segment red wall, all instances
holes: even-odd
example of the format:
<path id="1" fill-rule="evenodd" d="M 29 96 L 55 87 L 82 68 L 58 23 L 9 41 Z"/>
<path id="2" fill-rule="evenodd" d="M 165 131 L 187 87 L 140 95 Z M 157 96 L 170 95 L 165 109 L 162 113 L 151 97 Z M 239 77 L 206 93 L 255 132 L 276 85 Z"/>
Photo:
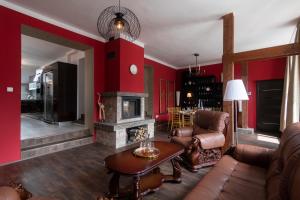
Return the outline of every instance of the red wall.
<path id="1" fill-rule="evenodd" d="M 252 128 L 256 128 L 256 81 L 261 80 L 281 79 L 285 79 L 284 78 L 286 63 L 286 58 L 281 58 L 279 59 L 265 60 L 261 61 L 249 62 L 248 65 L 248 91 L 252 93 L 249 97 L 248 106 L 248 126 Z"/>
<path id="2" fill-rule="evenodd" d="M 105 71 L 106 77 L 110 77 L 105 79 L 105 91 L 110 92 L 115 91 L 119 91 L 120 89 L 120 41 L 118 40 L 115 40 L 108 42 L 105 44 L 106 60 L 106 69 Z M 115 53 L 114 58 L 109 59 L 108 60 L 107 55 L 111 53 Z"/>
<path id="3" fill-rule="evenodd" d="M 112 59 L 106 59 L 106 85 L 105 90 L 109 92 L 117 91 L 130 92 L 144 92 L 144 48 L 122 39 L 118 39 L 106 43 L 106 54 L 113 52 L 115 53 L 115 57 Z M 132 64 L 136 65 L 138 69 L 138 73 L 135 75 L 131 74 L 129 69 Z"/>
<path id="4" fill-rule="evenodd" d="M 1 62 L 0 73 L 0 109 L 1 113 L 0 118 L 0 163 L 10 162 L 15 161 L 20 159 L 20 110 L 21 88 L 20 90 L 21 82 L 21 25 L 23 24 L 37 28 L 66 38 L 75 41 L 88 45 L 94 48 L 94 75 L 95 73 L 94 82 L 94 93 L 104 91 L 104 44 L 100 42 L 64 29 L 16 12 L 1 6 L 0 7 L 0 42 L 1 46 L 0 51 L 0 58 Z M 13 93 L 6 93 L 6 87 L 11 86 L 15 89 Z M 94 113 L 96 118 L 96 102 L 95 105 Z M 95 100 L 97 98 L 95 94 Z"/>
<path id="5" fill-rule="evenodd" d="M 159 101 L 160 83 L 160 79 L 163 79 L 173 81 L 176 83 L 176 70 L 146 58 L 144 60 L 145 65 L 152 67 L 153 67 L 154 75 L 154 82 L 153 91 L 154 89 L 153 96 L 153 113 L 155 118 L 159 118 Z"/>
<path id="6" fill-rule="evenodd" d="M 256 128 L 256 81 L 261 80 L 282 79 L 284 78 L 286 62 L 286 58 L 282 58 L 278 59 L 274 59 L 258 61 L 248 63 L 248 86 L 247 91 L 253 93 L 249 96 L 248 107 L 249 105 L 248 112 L 248 126 L 251 128 Z M 216 65 L 202 66 L 201 70 L 203 74 L 205 69 L 205 75 L 215 75 L 220 82 L 221 74 L 223 70 L 222 64 L 214 64 Z M 235 64 L 235 78 L 237 79 L 241 78 L 241 64 Z M 181 86 L 181 80 L 182 72 L 189 69 L 185 69 L 183 70 L 178 70 L 177 73 L 177 88 L 179 89 Z"/>
<path id="7" fill-rule="evenodd" d="M 144 48 L 141 47 L 130 42 L 120 39 L 120 91 L 131 92 L 139 92 L 143 93 L 144 91 Z M 130 73 L 130 69 L 129 69 L 132 64 L 136 65 L 138 70 L 137 74 L 134 75 Z"/>

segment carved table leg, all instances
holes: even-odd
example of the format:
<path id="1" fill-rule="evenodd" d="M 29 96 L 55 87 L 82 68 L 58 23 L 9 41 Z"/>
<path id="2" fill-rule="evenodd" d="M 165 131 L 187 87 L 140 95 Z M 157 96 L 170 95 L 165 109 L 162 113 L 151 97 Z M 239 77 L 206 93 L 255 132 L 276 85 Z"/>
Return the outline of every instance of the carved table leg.
<path id="1" fill-rule="evenodd" d="M 120 175 L 118 173 L 114 172 L 112 177 L 109 183 L 109 196 L 112 197 L 118 197 L 119 195 L 119 181 Z"/>
<path id="2" fill-rule="evenodd" d="M 171 161 L 173 169 L 173 174 L 171 175 L 165 175 L 164 180 L 164 182 L 181 183 L 181 167 L 178 160 L 179 158 L 176 157 L 176 158 L 171 159 Z"/>
<path id="3" fill-rule="evenodd" d="M 140 178 L 141 177 L 137 176 L 135 178 L 134 176 L 133 187 L 134 187 L 133 190 L 133 195 L 134 195 L 133 199 L 136 200 L 140 200 L 142 199 L 142 195 L 140 193 Z"/>
<path id="4" fill-rule="evenodd" d="M 175 158 L 171 160 L 171 161 L 173 168 L 173 174 L 174 182 L 180 183 L 181 181 L 181 167 L 177 159 L 179 158 Z"/>

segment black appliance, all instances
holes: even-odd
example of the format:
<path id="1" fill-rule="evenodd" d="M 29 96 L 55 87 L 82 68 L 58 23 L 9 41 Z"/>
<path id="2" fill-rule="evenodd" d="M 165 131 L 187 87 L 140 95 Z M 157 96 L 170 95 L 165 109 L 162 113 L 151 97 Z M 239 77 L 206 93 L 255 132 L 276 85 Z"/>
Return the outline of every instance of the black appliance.
<path id="1" fill-rule="evenodd" d="M 66 63 L 60 62 L 56 62 L 44 68 L 42 77 L 43 81 L 43 90 L 44 112 L 44 120 L 51 123 L 56 122 L 75 121 L 77 113 L 77 65 Z"/>

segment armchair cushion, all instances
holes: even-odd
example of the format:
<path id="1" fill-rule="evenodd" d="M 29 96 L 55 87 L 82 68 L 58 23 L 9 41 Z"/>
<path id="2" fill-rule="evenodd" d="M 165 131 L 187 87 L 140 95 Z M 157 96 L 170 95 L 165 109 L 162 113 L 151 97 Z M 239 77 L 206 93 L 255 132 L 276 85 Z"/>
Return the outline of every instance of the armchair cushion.
<path id="1" fill-rule="evenodd" d="M 193 135 L 203 134 L 212 133 L 219 133 L 217 132 L 212 130 L 200 128 L 199 126 L 195 126 L 193 131 Z"/>
<path id="2" fill-rule="evenodd" d="M 274 155 L 274 150 L 266 148 L 250 145 L 242 144 L 238 144 L 235 148 L 233 153 L 233 157 L 237 160 L 251 165 L 255 165 L 260 167 L 267 168 L 269 165 L 272 158 L 273 153 Z"/>
<path id="3" fill-rule="evenodd" d="M 173 130 L 172 132 L 172 136 L 185 137 L 192 137 L 193 133 L 193 128 L 191 127 L 181 127 L 183 128 L 178 128 Z"/>
<path id="4" fill-rule="evenodd" d="M 171 142 L 176 143 L 182 145 L 186 148 L 190 146 L 188 145 L 190 145 L 192 141 L 192 137 L 183 137 L 175 136 L 171 138 Z"/>
<path id="5" fill-rule="evenodd" d="M 225 143 L 225 138 L 223 134 L 217 133 L 208 133 L 204 134 L 199 134 L 194 136 L 194 138 L 197 138 L 200 142 L 201 147 L 202 149 L 206 149 L 221 148 Z"/>
<path id="6" fill-rule="evenodd" d="M 202 110 L 198 110 L 195 115 L 194 122 L 195 127 L 197 126 L 203 128 L 203 129 L 207 129 L 222 133 L 225 128 L 226 124 L 226 121 L 229 116 L 229 114 L 224 112 L 210 111 Z"/>

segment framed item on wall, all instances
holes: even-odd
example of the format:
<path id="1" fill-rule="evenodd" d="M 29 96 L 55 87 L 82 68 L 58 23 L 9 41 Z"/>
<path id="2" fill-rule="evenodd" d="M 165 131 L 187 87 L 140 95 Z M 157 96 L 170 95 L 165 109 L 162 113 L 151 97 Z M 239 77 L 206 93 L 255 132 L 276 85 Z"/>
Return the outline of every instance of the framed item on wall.
<path id="1" fill-rule="evenodd" d="M 167 113 L 167 97 L 168 99 L 167 92 L 167 80 L 161 79 L 160 80 L 160 85 L 159 102 L 159 113 L 162 114 Z"/>
<path id="2" fill-rule="evenodd" d="M 175 107 L 175 81 L 173 80 L 169 80 L 167 83 L 168 87 L 167 85 L 167 98 L 168 96 L 167 103 L 167 107 Z"/>

